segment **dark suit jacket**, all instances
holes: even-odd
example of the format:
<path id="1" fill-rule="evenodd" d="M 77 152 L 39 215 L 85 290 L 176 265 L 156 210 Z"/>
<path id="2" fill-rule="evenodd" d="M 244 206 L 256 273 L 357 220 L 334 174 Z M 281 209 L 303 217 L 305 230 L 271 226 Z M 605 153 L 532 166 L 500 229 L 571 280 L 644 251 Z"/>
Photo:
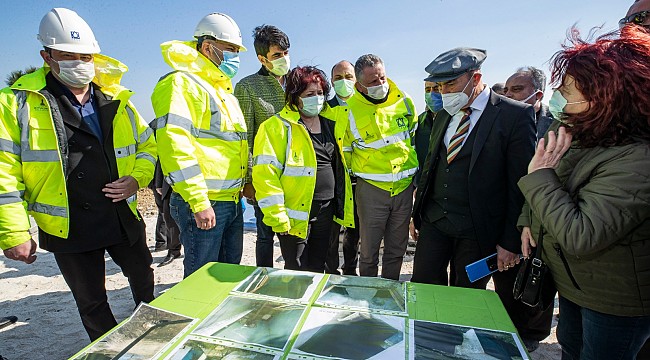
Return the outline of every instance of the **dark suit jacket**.
<path id="1" fill-rule="evenodd" d="M 103 139 L 102 143 L 98 140 L 65 95 L 60 85 L 50 73 L 46 77 L 46 87 L 41 92 L 48 100 L 53 109 L 52 116 L 59 139 L 66 175 L 66 185 L 68 192 L 69 218 L 70 228 L 68 238 L 64 239 L 39 231 L 39 243 L 42 248 L 51 252 L 70 253 L 78 253 L 90 251 L 125 242 L 132 244 L 144 239 L 144 222 L 136 218 L 125 201 L 114 203 L 101 191 L 107 183 L 117 180 L 119 176 L 114 151 L 112 122 L 118 110 L 119 102 L 102 93 L 100 89 L 93 84 Z"/>
<path id="2" fill-rule="evenodd" d="M 523 196 L 517 186 L 518 180 L 527 173 L 527 167 L 534 153 L 535 139 L 535 125 L 533 108 L 529 105 L 505 98 L 491 91 L 488 103 L 473 131 L 477 132 L 472 151 L 468 181 L 470 207 L 475 233 L 482 253 L 486 256 L 494 253 L 497 244 L 514 253 L 520 253 L 520 235 L 516 225 L 524 200 Z M 429 150 L 418 186 L 413 215 L 415 226 L 420 229 L 423 200 L 429 198 L 432 188 L 436 156 L 440 146 L 444 146 L 443 140 L 451 117 L 447 112 L 440 110 L 433 121 Z"/>
<path id="3" fill-rule="evenodd" d="M 536 115 L 536 122 L 537 138 L 538 140 L 544 137 L 550 126 L 553 123 L 554 119 L 552 115 L 549 111 L 548 106 L 542 104 L 540 109 Z"/>

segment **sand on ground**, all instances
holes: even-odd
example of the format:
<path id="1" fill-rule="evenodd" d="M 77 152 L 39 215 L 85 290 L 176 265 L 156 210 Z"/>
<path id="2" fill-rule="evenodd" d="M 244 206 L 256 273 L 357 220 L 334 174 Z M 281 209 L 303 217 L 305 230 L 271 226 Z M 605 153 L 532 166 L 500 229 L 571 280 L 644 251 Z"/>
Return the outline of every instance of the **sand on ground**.
<path id="1" fill-rule="evenodd" d="M 53 254 L 39 249 L 37 253 L 38 258 L 35 263 L 29 265 L 0 256 L 0 317 L 13 315 L 18 317 L 17 323 L 0 330 L 0 356 L 7 360 L 46 360 L 67 359 L 88 344 L 89 340 L 80 320 L 73 297 L 57 267 Z M 134 306 L 127 279 L 123 276 L 118 266 L 106 254 L 106 286 L 109 303 L 118 322 L 122 321 L 132 313 Z M 159 268 L 155 266 L 167 255 L 165 251 L 152 252 L 155 283 L 155 296 L 159 295 L 182 280 L 183 269 L 181 260 L 175 260 L 170 265 Z M 154 244 L 154 231 L 157 214 L 150 191 L 141 189 L 139 196 L 141 212 L 146 222 L 148 246 L 153 250 Z M 555 334 L 557 322 L 554 316 L 552 332 L 530 356 L 535 360 L 560 359 L 561 353 Z M 254 231 L 245 231 L 242 265 L 255 265 L 255 242 L 256 236 Z M 412 250 L 405 257 L 400 280 L 409 280 L 412 273 Z M 280 252 L 279 244 L 276 239 L 274 250 L 275 268 L 282 268 L 284 264 Z M 488 288 L 493 289 L 491 281 Z"/>

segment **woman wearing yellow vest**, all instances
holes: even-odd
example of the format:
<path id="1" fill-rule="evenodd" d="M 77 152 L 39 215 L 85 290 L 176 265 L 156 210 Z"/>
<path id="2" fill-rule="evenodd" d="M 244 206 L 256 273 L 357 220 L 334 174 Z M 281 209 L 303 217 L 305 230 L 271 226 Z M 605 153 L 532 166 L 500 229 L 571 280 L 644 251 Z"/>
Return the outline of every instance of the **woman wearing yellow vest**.
<path id="1" fill-rule="evenodd" d="M 352 189 L 342 154 L 342 140 L 347 124 L 347 109 L 343 108 L 337 112 L 327 109 L 334 121 L 319 115 L 325 106 L 325 95 L 331 89 L 324 73 L 315 67 L 295 67 L 287 76 L 284 109 L 261 124 L 255 139 L 253 154 L 253 184 L 256 190 L 256 197 L 264 216 L 263 221 L 278 234 L 286 269 L 324 272 L 332 224 L 336 221 L 347 227 L 354 227 Z"/>

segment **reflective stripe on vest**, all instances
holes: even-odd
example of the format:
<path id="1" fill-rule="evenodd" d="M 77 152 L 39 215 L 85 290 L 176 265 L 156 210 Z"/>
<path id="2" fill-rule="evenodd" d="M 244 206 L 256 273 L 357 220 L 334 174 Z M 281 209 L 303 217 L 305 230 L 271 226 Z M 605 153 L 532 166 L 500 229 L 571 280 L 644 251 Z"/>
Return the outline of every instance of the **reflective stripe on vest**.
<path id="1" fill-rule="evenodd" d="M 265 208 L 270 207 L 275 205 L 284 204 L 285 200 L 283 193 L 278 195 L 272 195 L 259 200 L 258 199 L 258 204 L 261 209 Z"/>
<path id="2" fill-rule="evenodd" d="M 396 182 L 403 179 L 408 177 L 416 173 L 418 168 L 417 167 L 409 169 L 396 173 L 383 174 L 379 174 L 359 173 L 355 172 L 354 175 L 363 179 L 367 180 L 383 182 Z"/>
<path id="3" fill-rule="evenodd" d="M 67 218 L 67 209 L 64 207 L 57 206 L 46 204 L 35 202 L 37 203 L 32 203 L 28 204 L 28 210 L 34 212 L 46 214 L 51 216 L 55 216 Z"/>
<path id="4" fill-rule="evenodd" d="M 225 190 L 229 189 L 238 188 L 242 186 L 243 179 L 226 180 L 216 179 L 206 179 L 205 182 L 208 189 L 217 190 Z"/>
<path id="5" fill-rule="evenodd" d="M 295 210 L 287 208 L 286 209 L 287 213 L 289 217 L 298 220 L 306 221 L 309 220 L 309 213 L 307 212 Z"/>
<path id="6" fill-rule="evenodd" d="M 168 173 L 170 174 L 164 178 L 171 185 L 193 178 L 202 174 L 200 166 L 196 164 L 183 169 L 178 170 Z M 240 187 L 242 185 L 243 179 L 230 179 L 226 180 L 218 179 L 205 179 L 206 186 L 211 190 L 226 190 Z"/>
<path id="7" fill-rule="evenodd" d="M 59 151 L 57 150 L 37 150 L 31 149 L 29 142 L 29 119 L 27 97 L 27 91 L 21 90 L 13 90 L 16 97 L 17 105 L 17 118 L 21 133 L 21 141 L 20 150 L 21 162 L 60 162 Z"/>
<path id="8" fill-rule="evenodd" d="M 348 112 L 348 117 L 351 131 L 355 139 L 352 143 L 352 146 L 360 149 L 369 148 L 377 150 L 391 145 L 398 142 L 405 142 L 411 138 L 411 134 L 408 130 L 400 133 L 385 137 L 370 143 L 365 143 L 359 131 L 354 117 L 350 109 Z M 412 115 L 412 111 L 405 97 L 402 101 L 403 101 L 407 110 L 407 116 Z"/>
<path id="9" fill-rule="evenodd" d="M 185 181 L 194 177 L 201 175 L 202 173 L 199 165 L 195 164 L 185 168 L 170 172 L 168 176 L 165 177 L 165 179 L 171 186 L 179 182 Z"/>
<path id="10" fill-rule="evenodd" d="M 282 176 L 292 176 L 296 177 L 301 176 L 315 176 L 315 168 L 311 167 L 307 167 L 293 166 L 285 165 L 283 171 Z M 290 145 L 292 141 L 292 130 L 291 123 L 278 114 L 276 116 L 281 120 L 287 129 L 287 146 L 285 154 L 285 159 L 290 159 L 291 149 Z"/>
<path id="11" fill-rule="evenodd" d="M 253 160 L 253 166 L 258 165 L 271 165 L 275 167 L 280 170 L 283 170 L 284 166 L 283 165 L 277 158 L 277 157 L 270 155 L 257 155 Z"/>
<path id="12" fill-rule="evenodd" d="M 181 127 L 197 138 L 213 139 L 217 139 L 225 141 L 241 141 L 247 139 L 247 132 L 225 132 L 221 131 L 221 112 L 218 106 L 218 102 L 214 98 L 206 86 L 196 77 L 192 74 L 187 72 L 182 72 L 198 85 L 205 90 L 209 97 L 211 114 L 210 127 L 208 130 L 196 128 L 191 120 L 176 114 L 169 113 L 161 117 L 154 119 L 152 127 L 156 129 L 160 129 L 169 124 Z M 170 75 L 178 71 L 174 71 L 162 77 L 161 80 Z"/>
<path id="13" fill-rule="evenodd" d="M 212 128 L 207 130 L 198 128 L 195 127 L 190 119 L 171 113 L 169 113 L 161 117 L 155 119 L 151 125 L 156 129 L 160 129 L 170 124 L 183 128 L 196 138 L 213 139 L 217 139 L 225 141 L 239 141 L 247 139 L 247 133 L 243 132 L 223 132 L 219 129 L 214 129 Z"/>
<path id="14" fill-rule="evenodd" d="M 124 147 L 115 148 L 114 150 L 116 158 L 122 158 L 136 153 L 136 144 L 132 144 Z"/>
<path id="15" fill-rule="evenodd" d="M 10 140 L 4 139 L 0 139 L 0 151 L 11 153 L 20 156 L 21 154 L 21 147 L 17 144 Z"/>
<path id="16" fill-rule="evenodd" d="M 12 203 L 19 203 L 23 201 L 23 197 L 24 191 L 12 191 L 14 192 L 3 193 L 5 194 L 0 194 L 0 205 L 4 205 Z"/>
<path id="17" fill-rule="evenodd" d="M 136 160 L 139 159 L 145 159 L 151 162 L 155 167 L 156 163 L 156 158 L 151 155 L 148 153 L 143 152 L 141 153 L 136 154 Z"/>

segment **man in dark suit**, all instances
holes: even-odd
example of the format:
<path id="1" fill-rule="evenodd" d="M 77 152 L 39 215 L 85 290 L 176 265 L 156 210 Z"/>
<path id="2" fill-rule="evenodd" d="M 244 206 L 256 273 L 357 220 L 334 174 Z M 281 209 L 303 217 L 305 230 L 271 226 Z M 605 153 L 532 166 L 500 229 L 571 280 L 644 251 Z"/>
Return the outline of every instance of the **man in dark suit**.
<path id="1" fill-rule="evenodd" d="M 424 164 L 413 211 L 413 235 L 418 239 L 412 281 L 416 282 L 478 288 L 485 288 L 489 276 L 471 284 L 464 266 L 497 252 L 498 270 L 506 270 L 517 263 L 521 244 L 516 224 L 524 199 L 516 184 L 520 177 L 526 174 L 528 164 L 534 153 L 535 137 L 534 113 L 532 107 L 494 94 L 481 80 L 480 67 L 486 57 L 484 49 L 456 48 L 440 55 L 425 69 L 430 75 L 426 80 L 438 83 L 443 99 L 443 110 L 439 111 L 434 119 L 428 156 Z M 446 272 L 451 263 L 451 275 Z"/>
<path id="2" fill-rule="evenodd" d="M 515 266 L 511 271 L 495 274 L 493 278 L 495 289 L 529 352 L 534 351 L 538 346 L 540 341 L 547 337 L 551 331 L 553 312 L 554 308 L 552 305 L 545 308 L 531 307 L 515 299 L 512 292 L 519 266 Z M 554 119 L 550 113 L 547 106 L 541 103 L 546 86 L 546 76 L 543 71 L 531 66 L 520 68 L 507 79 L 504 90 L 506 97 L 531 105 L 535 112 L 537 139 L 542 138 L 548 130 Z M 518 224 L 528 226 L 531 224 Z"/>
<path id="3" fill-rule="evenodd" d="M 535 119 L 537 139 L 542 138 L 545 134 L 553 121 L 553 118 L 546 105 L 542 104 L 544 93 L 546 86 L 546 76 L 543 71 L 531 66 L 527 66 L 519 69 L 507 79 L 504 89 L 504 96 L 525 103 L 532 105 L 535 112 Z"/>
<path id="4" fill-rule="evenodd" d="M 160 213 L 158 218 L 157 229 L 160 224 L 165 230 L 165 247 L 168 251 L 166 257 L 156 266 L 159 267 L 166 266 L 176 259 L 181 257 L 181 250 L 182 246 L 180 242 L 180 231 L 170 212 L 170 199 L 173 191 L 168 182 L 164 180 L 164 176 L 159 161 L 157 161 L 153 182 L 152 180 L 155 193 L 160 199 L 161 204 L 158 208 Z M 161 225 L 160 222 L 161 215 L 163 220 Z"/>
<path id="5" fill-rule="evenodd" d="M 339 106 L 347 106 L 346 100 L 350 98 L 355 92 L 354 88 L 356 80 L 354 65 L 346 60 L 342 60 L 334 65 L 331 72 L 331 81 L 335 94 L 331 99 L 327 101 L 328 105 L 333 108 Z M 342 269 L 344 275 L 358 275 L 356 270 L 358 263 L 359 241 L 360 239 L 358 227 L 359 221 L 355 202 L 354 210 L 355 228 L 345 228 L 343 236 L 343 253 L 344 261 Z M 339 260 L 339 243 L 341 231 L 341 226 L 335 222 L 332 227 L 332 236 L 326 262 L 327 273 L 331 273 L 338 274 Z M 353 197 L 356 189 L 356 177 L 351 176 L 352 186 Z"/>

